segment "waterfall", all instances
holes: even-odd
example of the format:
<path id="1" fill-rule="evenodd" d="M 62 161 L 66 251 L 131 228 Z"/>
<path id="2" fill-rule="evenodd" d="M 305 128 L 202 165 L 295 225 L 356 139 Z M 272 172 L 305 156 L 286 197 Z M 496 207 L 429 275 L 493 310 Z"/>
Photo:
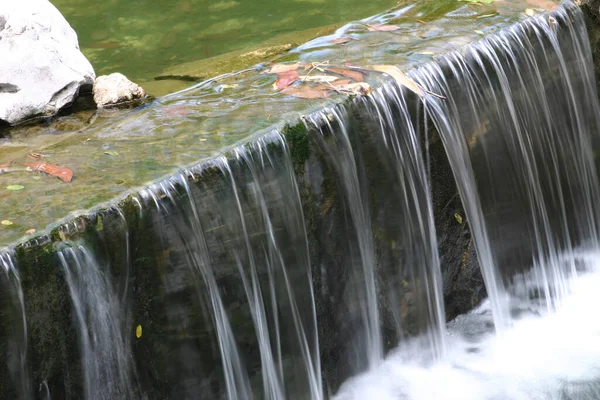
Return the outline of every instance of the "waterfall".
<path id="1" fill-rule="evenodd" d="M 504 329 L 509 323 L 508 287 L 516 274 L 533 265 L 532 278 L 549 311 L 555 309 L 566 294 L 565 280 L 575 274 L 572 251 L 578 247 L 596 248 L 598 244 L 598 209 L 594 204 L 600 193 L 591 142 L 599 131 L 599 109 L 591 53 L 582 14 L 574 5 L 568 5 L 551 16 L 537 16 L 469 46 L 464 51 L 448 53 L 439 63 L 430 64 L 416 72 L 415 78 L 431 91 L 442 95 L 444 100 L 432 96 L 426 100 L 426 105 L 444 141 L 473 232 L 494 314 L 497 329 Z"/>
<path id="2" fill-rule="evenodd" d="M 45 235 L 0 255 L 2 361 L 0 365 L 0 396 L 9 398 L 160 399 L 341 399 L 466 400 L 597 399 L 600 392 L 600 322 L 593 318 L 599 299 L 600 247 L 598 235 L 600 191 L 594 149 L 599 143 L 600 114 L 591 51 L 581 10 L 569 2 L 550 14 L 539 15 L 439 57 L 406 74 L 425 91 L 417 94 L 395 81 L 385 82 L 369 94 L 331 103 L 293 123 L 259 133 L 222 154 L 176 172 L 114 202 L 69 220 Z"/>
<path id="3" fill-rule="evenodd" d="M 3 374 L 6 367 L 12 382 L 4 383 L 9 387 L 8 391 L 13 398 L 26 399 L 30 397 L 33 391 L 27 353 L 27 326 L 25 305 L 19 276 L 12 252 L 0 253 L 0 266 L 3 270 L 0 274 L 0 284 L 2 291 L 0 298 L 2 321 L 2 327 L 0 331 L 3 339 L 2 359 L 6 360 L 7 365 L 1 366 Z"/>

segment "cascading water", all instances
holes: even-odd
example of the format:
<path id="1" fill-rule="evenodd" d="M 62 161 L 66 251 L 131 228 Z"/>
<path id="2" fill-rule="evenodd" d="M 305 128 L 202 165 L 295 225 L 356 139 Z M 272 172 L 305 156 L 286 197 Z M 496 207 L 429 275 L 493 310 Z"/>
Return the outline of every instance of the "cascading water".
<path id="1" fill-rule="evenodd" d="M 592 138 L 599 132 L 599 112 L 591 53 L 582 16 L 573 6 L 559 9 L 553 16 L 538 16 L 470 46 L 463 52 L 452 52 L 440 64 L 431 64 L 419 70 L 415 77 L 433 92 L 444 94 L 444 101 L 433 97 L 427 100 L 428 107 L 445 143 L 474 234 L 498 328 L 504 328 L 508 323 L 508 305 L 502 298 L 509 279 L 532 264 L 540 292 L 551 311 L 565 294 L 564 282 L 575 270 L 559 260 L 560 255 L 572 253 L 575 246 L 598 246 L 597 230 L 598 210 L 593 204 L 600 194 L 592 150 Z"/>
<path id="2" fill-rule="evenodd" d="M 8 364 L 1 366 L 3 371 L 5 367 L 12 379 L 12 385 L 8 391 L 15 399 L 26 399 L 30 397 L 33 391 L 27 356 L 27 327 L 24 300 L 18 273 L 12 252 L 0 253 L 0 266 L 3 270 L 0 274 L 0 284 L 2 294 L 0 297 L 1 313 L 7 320 L 0 331 L 3 339 L 2 359 Z"/>
<path id="3" fill-rule="evenodd" d="M 600 126 L 600 115 L 590 50 L 580 11 L 569 3 L 552 14 L 536 17 L 442 57 L 409 75 L 430 93 L 421 98 L 395 82 L 305 117 L 303 123 L 263 135 L 227 154 L 183 171 L 89 217 L 81 217 L 38 243 L 44 251 L 22 247 L 14 254 L 0 253 L 2 302 L 5 374 L 11 382 L 0 379 L 0 390 L 14 397 L 65 398 L 108 399 L 124 398 L 263 399 L 470 399 L 474 400 L 597 399 L 600 395 L 600 327 L 592 315 L 598 302 L 598 208 L 594 203 L 600 196 L 593 150 Z M 469 299 L 466 306 L 452 307 L 451 316 L 479 305 L 481 289 L 454 288 L 460 278 L 476 286 L 480 275 L 468 269 L 471 236 L 479 256 L 489 300 L 469 314 L 461 315 L 446 326 L 444 307 L 454 295 Z M 28 328 L 28 312 L 41 308 L 43 324 L 60 336 Z M 465 226 L 450 173 L 455 179 L 469 221 L 470 235 L 464 235 Z M 45 305 L 35 294 L 41 287 L 64 295 Z M 44 363 L 49 341 L 57 350 L 53 362 Z M 14 259 L 33 265 L 19 274 Z M 55 319 L 45 314 L 69 309 Z"/>
<path id="4" fill-rule="evenodd" d="M 416 356 L 410 343 L 403 344 L 377 370 L 346 382 L 336 399 L 360 399 L 368 397 L 383 399 L 564 399 L 591 400 L 600 397 L 600 343 L 594 309 L 598 301 L 598 207 L 594 205 L 600 190 L 594 159 L 593 144 L 598 138 L 600 113 L 590 49 L 581 10 L 568 3 L 550 16 L 538 16 L 444 57 L 415 71 L 412 77 L 434 95 L 425 97 L 425 106 L 444 142 L 467 213 L 490 298 L 483 306 L 449 324 L 448 355 L 431 366 Z M 496 325 L 496 336 L 489 331 L 491 324 Z"/>
<path id="5" fill-rule="evenodd" d="M 85 395 L 85 399 L 107 399 L 139 397 L 135 389 L 135 382 L 132 378 L 132 363 L 129 339 L 124 333 L 126 312 L 122 309 L 126 304 L 117 294 L 106 269 L 102 268 L 97 259 L 84 245 L 74 244 L 57 253 L 65 274 L 65 278 L 70 291 L 80 347 Z"/>

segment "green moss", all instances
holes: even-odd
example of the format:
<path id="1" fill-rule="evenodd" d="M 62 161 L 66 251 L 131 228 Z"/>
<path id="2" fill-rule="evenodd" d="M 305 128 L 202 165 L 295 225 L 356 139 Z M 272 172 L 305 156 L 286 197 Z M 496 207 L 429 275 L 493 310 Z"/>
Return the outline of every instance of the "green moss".
<path id="1" fill-rule="evenodd" d="M 289 125 L 284 128 L 283 134 L 289 145 L 293 164 L 295 168 L 303 165 L 308 159 L 310 155 L 309 137 L 309 133 L 303 122 L 300 122 L 294 125 Z M 302 169 L 298 170 L 302 172 Z"/>

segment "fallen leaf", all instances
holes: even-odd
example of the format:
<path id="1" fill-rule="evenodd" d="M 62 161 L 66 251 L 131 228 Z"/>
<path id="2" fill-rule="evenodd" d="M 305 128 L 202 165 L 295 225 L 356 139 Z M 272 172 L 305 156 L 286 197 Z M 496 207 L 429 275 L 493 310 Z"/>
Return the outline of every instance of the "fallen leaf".
<path id="1" fill-rule="evenodd" d="M 304 76 L 300 76 L 299 79 L 302 82 L 312 82 L 323 83 L 332 82 L 338 79 L 339 78 L 335 76 L 325 75 L 306 75 Z"/>
<path id="2" fill-rule="evenodd" d="M 424 51 L 420 52 L 420 54 L 433 56 L 435 53 L 431 51 Z"/>
<path id="3" fill-rule="evenodd" d="M 32 159 L 38 160 L 42 158 L 43 156 L 41 154 L 37 153 L 31 153 L 27 154 L 27 158 L 28 157 Z"/>
<path id="4" fill-rule="evenodd" d="M 295 70 L 289 70 L 291 71 L 282 72 L 277 74 L 278 78 L 276 82 L 273 84 L 274 90 L 282 90 L 286 88 L 299 79 L 299 73 Z"/>
<path id="5" fill-rule="evenodd" d="M 530 17 L 535 15 L 536 13 L 533 9 L 529 8 L 525 10 L 525 14 Z"/>
<path id="6" fill-rule="evenodd" d="M 475 30 L 472 32 L 476 33 L 480 35 L 485 35 L 485 33 L 483 31 L 479 30 Z"/>
<path id="7" fill-rule="evenodd" d="M 40 180 L 42 178 L 39 176 L 33 176 L 32 179 L 36 180 Z"/>
<path id="8" fill-rule="evenodd" d="M 184 105 L 170 105 L 172 106 L 167 106 L 163 108 L 162 108 L 161 112 L 164 114 L 169 117 L 176 117 L 185 116 L 190 114 L 194 112 Z"/>
<path id="9" fill-rule="evenodd" d="M 355 83 L 350 83 L 343 85 L 338 85 L 333 88 L 337 91 L 348 94 L 357 95 L 367 95 L 372 92 L 372 88 L 368 83 L 364 82 L 353 82 Z"/>
<path id="10" fill-rule="evenodd" d="M 332 43 L 337 44 L 344 44 L 349 42 L 354 39 L 347 37 L 342 37 L 340 38 L 334 39 L 333 38 Z"/>
<path id="11" fill-rule="evenodd" d="M 5 225 L 3 226 L 8 226 L 13 225 L 13 222 L 9 220 L 2 220 L 1 222 L 0 220 L 0 224 Z"/>
<path id="12" fill-rule="evenodd" d="M 532 6 L 541 8 L 548 11 L 552 11 L 556 9 L 558 7 L 558 3 L 548 0 L 526 0 L 527 3 Z"/>
<path id="13" fill-rule="evenodd" d="M 235 88 L 239 86 L 239 84 L 223 84 L 219 86 L 224 89 Z"/>
<path id="14" fill-rule="evenodd" d="M 280 92 L 290 96 L 301 98 L 310 99 L 323 98 L 327 97 L 327 91 L 320 89 L 316 88 L 312 88 L 308 86 L 290 86 L 280 91 Z"/>
<path id="15" fill-rule="evenodd" d="M 136 328 L 135 334 L 138 339 L 142 337 L 142 326 L 140 325 L 139 324 Z"/>
<path id="16" fill-rule="evenodd" d="M 344 76 L 353 80 L 357 82 L 362 82 L 364 79 L 363 74 L 357 71 L 341 68 L 327 68 L 326 71 L 328 72 L 332 72 L 336 74 Z"/>
<path id="17" fill-rule="evenodd" d="M 105 151 L 104 154 L 106 155 L 117 156 L 120 154 L 116 151 Z"/>
<path id="18" fill-rule="evenodd" d="M 33 234 L 37 231 L 34 229 L 30 229 L 25 232 L 25 233 L 29 235 Z"/>
<path id="19" fill-rule="evenodd" d="M 462 224 L 463 220 L 462 216 L 458 213 L 455 213 L 454 216 L 456 220 L 459 224 Z"/>
<path id="20" fill-rule="evenodd" d="M 17 185 L 8 185 L 6 188 L 6 189 L 14 191 L 16 191 L 24 189 L 24 187 L 25 186 L 16 184 Z"/>
<path id="21" fill-rule="evenodd" d="M 302 64 L 298 62 L 297 63 L 291 64 L 277 64 L 268 69 L 269 70 L 264 71 L 264 73 L 276 74 L 287 73 L 285 72 L 296 71 L 300 66 L 301 68 Z"/>
<path id="22" fill-rule="evenodd" d="M 34 163 L 25 163 L 24 165 L 35 170 L 40 171 L 53 176 L 57 177 L 65 182 L 71 182 L 73 176 L 73 172 L 70 168 L 62 167 L 57 165 L 44 162 L 36 162 Z"/>
<path id="23" fill-rule="evenodd" d="M 368 29 L 368 31 L 374 32 L 376 31 L 380 32 L 395 31 L 401 28 L 397 25 L 392 25 L 380 24 L 378 25 L 367 25 Z"/>
<path id="24" fill-rule="evenodd" d="M 372 67 L 374 70 L 385 73 L 389 75 L 393 78 L 401 85 L 407 88 L 420 96 L 424 96 L 425 92 L 418 84 L 407 77 L 398 67 L 390 65 L 377 65 Z"/>

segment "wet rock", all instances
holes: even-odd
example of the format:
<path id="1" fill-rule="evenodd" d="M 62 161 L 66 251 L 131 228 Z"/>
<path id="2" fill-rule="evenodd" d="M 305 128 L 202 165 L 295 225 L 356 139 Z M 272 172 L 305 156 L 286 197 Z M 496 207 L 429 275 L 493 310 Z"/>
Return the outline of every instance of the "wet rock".
<path id="1" fill-rule="evenodd" d="M 12 125 L 34 117 L 55 115 L 62 108 L 71 104 L 81 91 L 91 88 L 95 77 L 93 67 L 80 51 L 76 33 L 57 9 L 47 0 L 22 0 L 0 2 L 0 119 Z"/>
<path id="2" fill-rule="evenodd" d="M 146 94 L 143 88 L 127 79 L 123 74 L 117 73 L 98 77 L 94 84 L 93 91 L 94 101 L 99 108 L 140 99 L 146 96 Z"/>

